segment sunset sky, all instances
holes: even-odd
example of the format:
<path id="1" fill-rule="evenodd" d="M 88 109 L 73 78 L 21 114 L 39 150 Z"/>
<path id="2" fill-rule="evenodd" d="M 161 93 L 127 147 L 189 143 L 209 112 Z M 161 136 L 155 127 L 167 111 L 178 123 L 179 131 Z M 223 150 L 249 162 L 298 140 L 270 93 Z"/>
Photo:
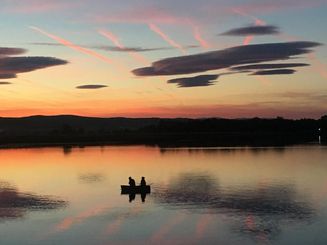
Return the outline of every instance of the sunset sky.
<path id="1" fill-rule="evenodd" d="M 105 117 L 223 117 L 232 118 L 255 117 L 318 118 L 327 113 L 327 33 L 325 25 L 327 21 L 327 0 L 306 1 L 302 0 L 184 0 L 176 1 L 125 0 L 121 1 L 111 0 L 2 0 L 0 10 L 1 43 L 0 48 L 0 117 L 17 117 L 33 115 L 45 115 L 68 114 Z"/>

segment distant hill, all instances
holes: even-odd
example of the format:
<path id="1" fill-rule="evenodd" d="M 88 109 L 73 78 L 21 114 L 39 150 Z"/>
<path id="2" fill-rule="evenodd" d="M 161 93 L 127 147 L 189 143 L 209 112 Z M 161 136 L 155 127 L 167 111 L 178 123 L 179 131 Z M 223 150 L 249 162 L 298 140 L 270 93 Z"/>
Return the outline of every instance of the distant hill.
<path id="1" fill-rule="evenodd" d="M 70 127 L 73 129 L 102 130 L 109 130 L 109 131 L 125 129 L 133 130 L 145 127 L 151 125 L 156 125 L 160 119 L 156 118 L 138 118 L 138 119 L 118 117 L 116 118 L 106 118 L 86 117 L 70 115 L 44 116 L 37 115 L 35 116 L 26 117 L 18 118 L 8 118 L 0 117 L 0 131 L 19 132 L 23 133 L 26 132 L 48 132 L 52 130 L 57 130 L 59 131 L 65 128 Z"/>

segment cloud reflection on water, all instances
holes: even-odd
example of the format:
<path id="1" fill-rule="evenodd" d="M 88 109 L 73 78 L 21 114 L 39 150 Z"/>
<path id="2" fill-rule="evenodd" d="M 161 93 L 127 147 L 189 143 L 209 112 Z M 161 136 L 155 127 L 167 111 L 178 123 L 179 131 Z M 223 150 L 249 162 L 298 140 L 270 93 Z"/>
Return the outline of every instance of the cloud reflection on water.
<path id="1" fill-rule="evenodd" d="M 298 193 L 293 185 L 289 184 L 281 184 L 273 183 L 269 185 L 249 186 L 235 186 L 224 188 L 220 187 L 216 179 L 207 174 L 182 174 L 171 181 L 171 184 L 165 187 L 158 186 L 153 194 L 153 196 L 156 202 L 168 208 L 188 210 L 194 212 L 222 215 L 227 215 L 232 224 L 232 229 L 243 235 L 248 235 L 256 240 L 260 239 L 269 240 L 273 239 L 280 233 L 282 223 L 293 222 L 308 222 L 315 215 L 315 211 L 308 201 Z"/>
<path id="2" fill-rule="evenodd" d="M 39 195 L 31 193 L 27 193 L 19 191 L 16 187 L 13 186 L 9 183 L 1 181 L 0 184 L 0 221 L 10 219 L 23 218 L 27 212 L 32 211 L 45 211 L 57 209 L 65 207 L 68 203 L 66 201 L 55 198 L 55 197 Z"/>
<path id="3" fill-rule="evenodd" d="M 104 181 L 105 177 L 103 174 L 99 173 L 84 173 L 86 174 L 82 174 L 78 176 L 79 181 L 83 183 L 88 184 L 99 183 Z"/>
<path id="4" fill-rule="evenodd" d="M 160 148 L 160 154 L 178 154 L 182 152 L 186 152 L 189 154 L 197 154 L 201 153 L 210 154 L 230 154 L 244 152 L 249 152 L 253 154 L 264 154 L 268 152 L 281 153 L 281 154 L 285 152 L 287 148 L 283 147 L 284 146 L 278 147 L 245 147 L 241 146 L 243 147 L 218 147 L 188 148 L 163 148 L 165 147 Z"/>
<path id="5" fill-rule="evenodd" d="M 75 216 L 70 216 L 63 219 L 60 223 L 56 225 L 55 231 L 58 232 L 60 232 L 68 230 L 72 227 L 77 224 L 80 224 L 84 222 L 88 219 L 95 217 L 98 217 L 102 215 L 107 213 L 110 208 L 108 205 L 103 205 L 101 206 L 93 207 L 89 209 L 82 212 Z"/>
<path id="6" fill-rule="evenodd" d="M 166 187 L 162 187 L 156 188 L 156 192 L 154 192 L 154 196 L 157 201 L 163 204 L 167 204 L 185 209 L 186 208 L 209 208 L 219 196 L 220 189 L 219 191 L 218 185 L 214 179 L 209 176 L 204 175 L 182 174 L 176 179 L 170 182 L 172 183 Z"/>

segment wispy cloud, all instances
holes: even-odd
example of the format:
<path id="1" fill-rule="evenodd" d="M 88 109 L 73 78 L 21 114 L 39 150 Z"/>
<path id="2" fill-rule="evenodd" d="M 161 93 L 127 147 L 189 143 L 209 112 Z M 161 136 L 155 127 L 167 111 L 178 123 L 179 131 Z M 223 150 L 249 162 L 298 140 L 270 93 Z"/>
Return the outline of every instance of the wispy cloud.
<path id="1" fill-rule="evenodd" d="M 92 84 L 94 85 L 82 85 L 75 87 L 78 89 L 99 89 L 109 87 L 105 85 Z"/>
<path id="2" fill-rule="evenodd" d="M 150 29 L 151 30 L 157 34 L 165 41 L 173 47 L 174 47 L 182 52 L 181 53 L 185 54 L 186 52 L 182 45 L 179 44 L 173 40 L 166 34 L 156 25 L 152 23 L 151 23 L 148 25 Z"/>
<path id="3" fill-rule="evenodd" d="M 175 47 L 148 47 L 146 48 L 142 47 L 124 46 L 123 48 L 121 47 L 106 45 L 99 45 L 101 44 L 95 45 L 87 45 L 75 44 L 81 47 L 106 51 L 121 52 L 148 52 L 164 50 L 170 50 L 174 48 Z M 29 43 L 33 45 L 46 46 L 66 46 L 60 43 L 42 42 L 35 42 L 33 43 Z M 196 48 L 199 46 L 193 45 L 189 45 L 184 47 L 186 49 Z"/>
<path id="4" fill-rule="evenodd" d="M 127 50 L 125 46 L 121 43 L 118 37 L 111 32 L 103 30 L 100 30 L 97 32 L 115 44 L 118 49 L 122 50 L 126 50 L 130 56 L 138 62 L 140 62 L 144 64 L 148 64 L 149 62 L 145 57 L 141 55 L 136 52 L 131 50 Z"/>
<path id="5" fill-rule="evenodd" d="M 193 35 L 195 39 L 196 40 L 197 40 L 201 47 L 205 49 L 211 48 L 210 47 L 210 46 L 208 42 L 203 38 L 200 31 L 200 27 L 198 26 L 192 25 L 193 31 Z"/>
<path id="6" fill-rule="evenodd" d="M 276 69 L 272 70 L 263 70 L 257 71 L 251 74 L 252 75 L 285 75 L 292 74 L 296 72 L 296 70 L 292 69 Z"/>
<path id="7" fill-rule="evenodd" d="M 18 48 L 4 47 L 0 47 L 0 59 L 3 56 L 5 56 L 18 55 L 26 53 L 27 51 L 26 49 Z"/>
<path id="8" fill-rule="evenodd" d="M 15 78 L 18 76 L 14 73 L 10 74 L 0 74 L 0 79 L 10 79 Z"/>
<path id="9" fill-rule="evenodd" d="M 206 49 L 210 47 L 210 44 L 203 37 L 198 23 L 191 17 L 186 15 L 182 16 L 180 12 L 178 15 L 173 13 L 172 11 L 168 11 L 163 8 L 156 7 L 152 6 L 142 6 L 140 9 L 138 6 L 131 9 L 124 10 L 118 13 L 110 15 L 105 14 L 93 16 L 92 20 L 99 23 L 139 23 L 146 24 L 155 32 L 159 35 L 167 42 L 173 47 L 183 51 L 181 52 L 185 54 L 185 48 L 172 39 L 158 27 L 158 24 L 174 25 L 185 26 L 191 27 L 193 34 L 194 38 L 200 45 L 202 47 Z"/>
<path id="10" fill-rule="evenodd" d="M 266 26 L 266 22 L 265 21 L 247 13 L 239 9 L 235 8 L 233 8 L 232 11 L 237 14 L 243 16 L 251 18 L 254 22 L 255 23 L 255 27 L 261 27 Z M 247 34 L 243 41 L 243 45 L 248 45 L 253 40 L 254 36 L 254 34 Z"/>
<path id="11" fill-rule="evenodd" d="M 277 12 L 281 10 L 290 9 L 297 9 L 315 7 L 323 5 L 327 4 L 326 3 L 326 1 L 322 0 L 309 1 L 303 0 L 284 0 L 283 2 L 277 1 L 264 2 L 262 1 L 253 1 L 241 3 L 233 7 L 232 9 L 234 12 L 237 11 L 244 14 L 245 15 L 251 16 L 251 14 L 259 14 Z"/>
<path id="12" fill-rule="evenodd" d="M 254 38 L 254 34 L 249 34 L 244 38 L 243 45 L 247 45 L 250 44 L 250 43 L 253 39 Z M 263 20 L 257 19 L 255 21 L 255 28 L 261 28 L 265 26 L 266 25 L 265 22 L 261 21 Z"/>
<path id="13" fill-rule="evenodd" d="M 69 63 L 65 60 L 52 57 L 36 56 L 12 56 L 17 55 L 25 53 L 26 51 L 25 49 L 17 48 L 12 48 L 0 47 L 0 79 L 9 79 L 16 78 L 18 73 L 23 73 L 30 72 L 36 70 L 59 65 L 64 65 Z"/>
<path id="14" fill-rule="evenodd" d="M 144 5 L 133 6 L 130 8 L 124 9 L 120 11 L 116 11 L 115 13 L 108 15 L 106 10 L 104 13 L 91 16 L 91 21 L 99 23 L 139 23 L 146 24 L 150 22 L 158 24 L 158 23 L 163 24 L 188 24 L 190 19 L 182 16 L 175 15 L 167 11 L 162 8 L 155 7 L 148 4 Z"/>
<path id="15" fill-rule="evenodd" d="M 178 85 L 177 86 L 181 88 L 190 87 L 209 86 L 215 84 L 216 80 L 219 76 L 220 75 L 198 75 L 200 76 L 190 77 L 185 77 L 181 78 L 171 79 L 166 82 L 170 83 L 174 83 Z"/>
<path id="16" fill-rule="evenodd" d="M 157 47 L 151 48 L 133 47 L 128 47 L 120 48 L 116 46 L 100 45 L 96 45 L 98 46 L 88 46 L 91 48 L 108 51 L 119 52 L 147 52 L 165 50 L 169 50 L 173 48 L 171 47 Z M 194 47 L 190 47 L 188 48 L 192 48 Z"/>
<path id="17" fill-rule="evenodd" d="M 0 85 L 6 85 L 13 84 L 11 82 L 1 81 L 0 80 Z"/>
<path id="18" fill-rule="evenodd" d="M 105 56 L 96 52 L 83 47 L 77 45 L 71 42 L 60 37 L 47 32 L 37 27 L 31 26 L 30 27 L 30 28 L 56 41 L 61 44 L 79 52 L 83 53 L 96 58 L 109 64 L 113 64 L 113 60 L 112 60 Z"/>
<path id="19" fill-rule="evenodd" d="M 279 34 L 279 28 L 276 26 L 270 25 L 266 25 L 264 26 L 247 26 L 239 28 L 235 28 L 220 34 L 221 35 L 239 36 L 254 35 L 266 35 Z"/>
<path id="20" fill-rule="evenodd" d="M 36 57 L 8 57 L 0 58 L 0 74 L 5 74 L 3 75 L 8 76 L 8 74 L 14 74 L 28 72 L 53 66 L 62 65 L 64 65 L 68 63 L 67 61 L 51 57 L 40 57 L 34 56 Z"/>
<path id="21" fill-rule="evenodd" d="M 274 69 L 285 68 L 296 67 L 300 67 L 309 66 L 309 64 L 303 63 L 268 63 L 264 64 L 260 64 L 248 65 L 232 67 L 231 70 L 248 70 L 265 69 Z"/>
<path id="22" fill-rule="evenodd" d="M 5 12 L 16 13 L 32 14 L 39 13 L 44 13 L 52 11 L 62 11 L 62 10 L 71 8 L 76 7 L 79 3 L 75 2 L 71 2 L 60 0 L 30 0 L 26 1 L 16 0 L 10 0 L 4 7 Z"/>
<path id="23" fill-rule="evenodd" d="M 253 35 L 249 35 L 245 37 L 243 41 L 243 45 L 249 45 L 253 39 L 254 38 Z"/>
<path id="24" fill-rule="evenodd" d="M 150 76 L 171 75 L 188 74 L 228 68 L 238 65 L 253 64 L 268 61 L 286 60 L 299 55 L 308 53 L 312 51 L 311 48 L 321 45 L 319 43 L 303 41 L 301 42 L 268 43 L 243 46 L 238 46 L 221 50 L 214 51 L 192 55 L 168 58 L 153 62 L 151 66 L 136 69 L 131 72 L 138 76 Z"/>
<path id="25" fill-rule="evenodd" d="M 265 26 L 266 24 L 266 22 L 264 20 L 260 19 L 253 15 L 247 13 L 247 11 L 243 10 L 241 10 L 241 8 L 234 7 L 233 9 L 232 7 L 232 11 L 237 14 L 242 16 L 251 18 L 255 23 L 256 26 Z"/>

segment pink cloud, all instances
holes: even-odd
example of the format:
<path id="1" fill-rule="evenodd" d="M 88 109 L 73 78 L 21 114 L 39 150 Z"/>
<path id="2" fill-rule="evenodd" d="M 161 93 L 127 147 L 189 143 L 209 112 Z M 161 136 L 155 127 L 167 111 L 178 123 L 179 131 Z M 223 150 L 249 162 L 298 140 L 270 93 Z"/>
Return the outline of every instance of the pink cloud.
<path id="1" fill-rule="evenodd" d="M 237 8 L 233 8 L 232 11 L 235 13 L 245 17 L 248 17 L 254 20 L 255 21 L 255 25 L 258 26 L 262 26 L 266 25 L 266 22 L 264 20 L 260 19 L 253 15 L 249 14 L 245 11 Z"/>
<path id="2" fill-rule="evenodd" d="M 118 37 L 112 33 L 108 31 L 103 30 L 99 30 L 98 33 L 106 38 L 112 42 L 117 47 L 121 49 L 125 49 L 125 47 L 120 41 Z M 149 64 L 150 63 L 145 57 L 141 55 L 136 52 L 130 51 L 128 51 L 128 54 L 134 59 L 138 62 L 145 64 Z"/>
<path id="3" fill-rule="evenodd" d="M 141 8 L 134 8 L 129 10 L 121 11 L 120 13 L 111 15 L 103 14 L 98 15 L 91 17 L 91 22 L 102 23 L 125 23 L 148 24 L 152 30 L 158 34 L 166 41 L 171 45 L 179 49 L 181 49 L 180 45 L 175 42 L 159 29 L 158 24 L 190 26 L 192 30 L 194 38 L 201 46 L 206 49 L 210 47 L 209 43 L 202 37 L 200 29 L 198 23 L 197 25 L 193 24 L 197 22 L 193 18 L 185 16 L 177 15 L 172 14 L 165 10 L 154 7 L 143 7 Z M 184 53 L 186 51 L 181 51 Z"/>
<path id="4" fill-rule="evenodd" d="M 21 1 L 17 0 L 13 0 L 11 1 L 7 3 L 9 3 L 7 7 L 5 7 L 5 11 L 13 13 L 40 13 L 58 10 L 68 9 L 74 7 L 75 7 L 79 4 L 76 2 L 72 3 L 72 2 L 65 1 L 51 0 L 29 0 Z"/>
<path id="5" fill-rule="evenodd" d="M 250 36 L 246 36 L 243 41 L 243 45 L 247 45 L 250 44 L 251 40 L 252 41 L 254 37 L 253 35 L 248 35 Z"/>
<path id="6" fill-rule="evenodd" d="M 115 14 L 102 14 L 91 17 L 91 21 L 102 23 L 111 23 L 115 22 L 122 23 L 141 23 L 146 24 L 150 22 L 152 23 L 169 24 L 186 24 L 189 22 L 189 18 L 179 17 L 175 16 L 161 9 L 156 8 L 152 7 L 147 7 L 143 6 L 142 8 L 138 8 L 128 9 Z"/>
<path id="7" fill-rule="evenodd" d="M 255 23 L 255 26 L 265 26 L 266 24 L 266 22 L 265 21 L 247 13 L 242 10 L 235 8 L 232 9 L 233 12 L 242 16 L 251 18 Z M 243 41 L 243 45 L 248 45 L 254 38 L 254 36 L 253 35 L 249 35 L 245 37 Z"/>
<path id="8" fill-rule="evenodd" d="M 258 1 L 254 1 L 234 6 L 232 9 L 237 9 L 244 12 L 251 14 L 267 13 L 279 11 L 292 8 L 307 8 L 316 7 L 327 3 L 323 0 L 312 1 L 300 0 L 286 0 L 284 1 L 272 1 L 268 3 L 269 2 Z"/>
<path id="9" fill-rule="evenodd" d="M 30 28 L 52 39 L 65 46 L 77 51 L 94 57 L 107 63 L 112 64 L 113 64 L 113 60 L 110 59 L 96 52 L 83 47 L 77 45 L 71 42 L 60 37 L 47 32 L 37 27 L 35 27 L 31 26 Z"/>
<path id="10" fill-rule="evenodd" d="M 206 49 L 210 48 L 210 46 L 208 42 L 202 37 L 200 29 L 198 26 L 193 25 L 192 28 L 193 26 L 193 33 L 194 39 L 198 41 L 198 42 L 202 48 Z"/>
<path id="11" fill-rule="evenodd" d="M 173 40 L 165 33 L 156 25 L 152 23 L 150 23 L 149 26 L 150 30 L 151 30 L 157 34 L 165 41 L 173 47 L 181 51 L 182 54 L 186 54 L 186 52 L 182 46 Z"/>

